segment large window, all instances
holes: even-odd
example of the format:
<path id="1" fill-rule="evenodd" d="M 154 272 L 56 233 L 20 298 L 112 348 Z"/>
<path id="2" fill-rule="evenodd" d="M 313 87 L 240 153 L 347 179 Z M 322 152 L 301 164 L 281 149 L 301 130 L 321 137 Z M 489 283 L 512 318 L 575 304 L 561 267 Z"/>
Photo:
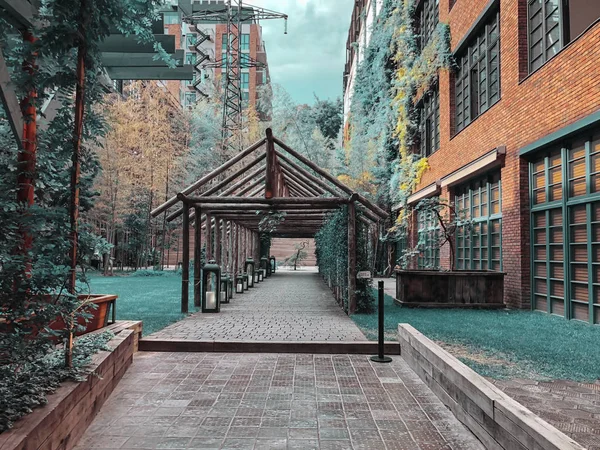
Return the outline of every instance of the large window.
<path id="1" fill-rule="evenodd" d="M 479 33 L 470 40 L 467 48 L 456 57 L 458 68 L 456 73 L 455 90 L 455 99 L 456 131 L 460 131 L 500 99 L 500 53 L 499 14 L 497 11 L 481 29 Z"/>
<path id="2" fill-rule="evenodd" d="M 420 4 L 416 13 L 416 33 L 418 37 L 419 48 L 423 50 L 434 32 L 439 22 L 439 0 L 423 0 Z"/>
<path id="3" fill-rule="evenodd" d="M 560 51 L 564 46 L 582 33 L 600 17 L 600 2 L 596 0 L 528 0 L 529 67 L 531 73 L 536 70 Z"/>
<path id="4" fill-rule="evenodd" d="M 248 34 L 242 34 L 241 37 L 241 50 L 244 51 L 249 51 L 250 49 L 250 35 Z"/>
<path id="5" fill-rule="evenodd" d="M 497 172 L 456 188 L 454 199 L 455 208 L 459 219 L 468 220 L 469 225 L 463 225 L 458 227 L 456 235 L 456 255 L 457 269 L 466 270 L 493 270 L 498 271 L 502 269 L 501 235 L 502 229 L 501 190 L 500 173 Z"/>
<path id="6" fill-rule="evenodd" d="M 419 106 L 419 133 L 420 137 L 419 142 L 420 154 L 425 157 L 429 156 L 439 149 L 440 145 L 440 129 L 439 92 L 436 87 L 433 91 L 425 95 Z"/>
<path id="7" fill-rule="evenodd" d="M 567 143 L 564 147 L 547 152 L 530 164 L 532 219 L 532 279 L 533 309 L 593 323 L 600 323 L 600 133 Z"/>
<path id="8" fill-rule="evenodd" d="M 417 210 L 418 232 L 418 250 L 420 251 L 418 259 L 418 269 L 438 269 L 440 266 L 440 248 L 439 250 L 440 239 L 439 224 L 434 212 L 430 210 Z"/>
<path id="9" fill-rule="evenodd" d="M 163 21 L 164 25 L 178 24 L 180 23 L 180 19 L 179 14 L 178 12 L 165 12 L 163 16 Z"/>
<path id="10" fill-rule="evenodd" d="M 248 90 L 249 88 L 249 73 L 243 73 L 245 72 L 241 73 L 241 89 L 244 90 Z"/>
<path id="11" fill-rule="evenodd" d="M 194 53 L 186 53 L 186 58 L 185 60 L 187 65 L 195 65 L 196 63 L 196 54 Z"/>
<path id="12" fill-rule="evenodd" d="M 189 46 L 195 46 L 197 41 L 197 35 L 193 34 L 187 34 L 186 37 L 186 45 Z"/>
<path id="13" fill-rule="evenodd" d="M 195 104 L 196 102 L 196 94 L 192 92 L 185 94 L 185 105 L 187 106 L 191 106 Z"/>

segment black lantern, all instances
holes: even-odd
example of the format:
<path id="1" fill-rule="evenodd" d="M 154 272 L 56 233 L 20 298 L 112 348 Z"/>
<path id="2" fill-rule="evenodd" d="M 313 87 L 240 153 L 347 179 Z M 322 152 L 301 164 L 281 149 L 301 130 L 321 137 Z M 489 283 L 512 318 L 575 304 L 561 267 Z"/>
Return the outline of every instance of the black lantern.
<path id="1" fill-rule="evenodd" d="M 234 278 L 233 274 L 228 274 L 228 278 L 227 289 L 228 300 L 230 300 L 233 298 L 234 286 Z"/>
<path id="2" fill-rule="evenodd" d="M 221 275 L 219 267 L 214 260 L 210 260 L 202 269 L 202 277 L 203 285 L 201 304 L 203 313 L 218 313 L 220 309 Z"/>
<path id="3" fill-rule="evenodd" d="M 220 287 L 220 303 L 229 303 L 228 290 L 228 274 L 225 273 L 221 278 Z"/>
<path id="4" fill-rule="evenodd" d="M 261 259 L 260 265 L 261 267 L 262 277 L 265 278 L 270 275 L 269 270 L 269 260 L 266 256 L 262 256 Z"/>
<path id="5" fill-rule="evenodd" d="M 259 282 L 260 282 L 264 281 L 265 277 L 264 272 L 265 274 L 265 269 L 261 269 L 258 271 L 259 277 Z"/>
<path id="6" fill-rule="evenodd" d="M 255 265 L 254 261 L 252 257 L 248 257 L 246 260 L 245 265 L 245 269 L 248 276 L 248 288 L 253 288 L 254 286 L 254 279 Z"/>
<path id="7" fill-rule="evenodd" d="M 260 270 L 255 270 L 254 275 L 254 284 L 258 284 L 260 281 Z"/>
<path id="8" fill-rule="evenodd" d="M 243 274 L 238 274 L 236 277 L 236 293 L 238 294 L 242 294 L 244 291 L 244 278 Z"/>
<path id="9" fill-rule="evenodd" d="M 248 275 L 245 271 L 243 274 L 242 272 L 243 282 L 243 291 L 247 291 L 248 289 Z"/>
<path id="10" fill-rule="evenodd" d="M 273 256 L 271 256 L 270 259 L 270 266 L 271 274 L 272 274 L 276 272 L 276 258 Z"/>

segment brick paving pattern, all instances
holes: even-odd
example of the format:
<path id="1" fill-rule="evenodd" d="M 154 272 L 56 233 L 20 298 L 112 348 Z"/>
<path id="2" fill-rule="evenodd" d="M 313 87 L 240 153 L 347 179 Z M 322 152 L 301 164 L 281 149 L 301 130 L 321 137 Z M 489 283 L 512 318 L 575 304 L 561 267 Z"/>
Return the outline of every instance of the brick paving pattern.
<path id="1" fill-rule="evenodd" d="M 569 381 L 558 380 L 554 381 L 541 381 L 517 379 L 511 380 L 490 380 L 506 393 L 552 425 L 576 441 L 589 450 L 600 450 L 600 380 L 595 383 L 586 384 Z"/>
<path id="2" fill-rule="evenodd" d="M 167 353 L 142 352 L 136 355 L 133 364 L 85 434 L 76 450 L 93 449 L 313 449 L 336 450 L 354 449 L 395 450 L 485 450 L 482 446 L 437 398 L 399 356 L 392 363 L 383 365 L 370 362 L 368 356 L 267 354 Z"/>
<path id="3" fill-rule="evenodd" d="M 235 294 L 231 303 L 222 305 L 220 314 L 208 314 L 196 313 L 149 336 L 150 339 L 205 340 L 301 341 L 367 341 L 366 337 L 336 303 L 330 291 L 316 272 L 303 271 L 293 272 L 280 271 L 268 279 L 242 294 Z"/>

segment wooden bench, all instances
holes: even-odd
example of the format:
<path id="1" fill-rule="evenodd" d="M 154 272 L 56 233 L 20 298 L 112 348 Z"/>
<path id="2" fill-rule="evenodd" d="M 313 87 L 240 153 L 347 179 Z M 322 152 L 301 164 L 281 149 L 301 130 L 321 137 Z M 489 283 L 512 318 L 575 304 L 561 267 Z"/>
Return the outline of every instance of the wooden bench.
<path id="1" fill-rule="evenodd" d="M 138 347 L 139 339 L 141 339 L 142 335 L 143 324 L 142 321 L 117 320 L 107 326 L 93 332 L 96 333 L 100 333 L 108 330 L 113 332 L 116 335 L 125 330 L 132 330 L 134 333 L 134 352 L 138 352 Z"/>

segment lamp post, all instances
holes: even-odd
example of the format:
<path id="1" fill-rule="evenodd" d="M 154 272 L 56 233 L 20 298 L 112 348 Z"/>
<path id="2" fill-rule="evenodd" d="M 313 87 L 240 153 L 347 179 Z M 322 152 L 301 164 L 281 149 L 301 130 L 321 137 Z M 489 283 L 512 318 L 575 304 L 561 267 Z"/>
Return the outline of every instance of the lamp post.
<path id="1" fill-rule="evenodd" d="M 221 291 L 221 270 L 214 260 L 211 260 L 203 267 L 202 272 L 203 288 L 201 301 L 202 313 L 217 313 L 220 311 Z"/>
<path id="2" fill-rule="evenodd" d="M 255 265 L 254 261 L 252 257 L 248 257 L 245 262 L 245 269 L 247 274 L 248 284 L 248 288 L 253 288 L 254 286 L 254 279 Z"/>

